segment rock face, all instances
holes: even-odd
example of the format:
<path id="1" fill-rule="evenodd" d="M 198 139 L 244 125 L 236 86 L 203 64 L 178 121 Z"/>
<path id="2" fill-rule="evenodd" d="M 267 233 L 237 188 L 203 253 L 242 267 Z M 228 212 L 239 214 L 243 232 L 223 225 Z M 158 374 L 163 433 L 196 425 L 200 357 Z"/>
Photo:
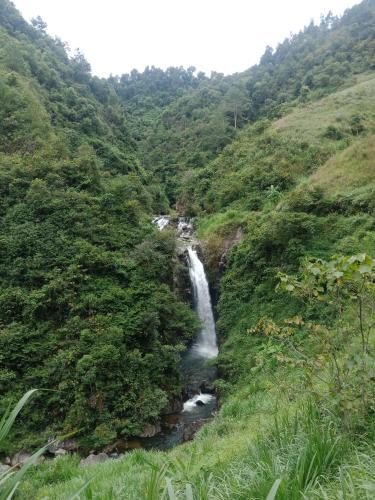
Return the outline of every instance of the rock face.
<path id="1" fill-rule="evenodd" d="M 222 254 L 219 263 L 219 268 L 222 272 L 227 266 L 227 258 L 228 254 L 232 247 L 241 241 L 243 237 L 243 231 L 241 227 L 238 227 L 235 233 L 228 237 L 224 242 Z"/>
<path id="2" fill-rule="evenodd" d="M 142 434 L 140 434 L 140 437 L 144 438 L 148 438 L 153 437 L 161 432 L 161 428 L 160 424 L 154 424 L 156 425 L 148 424 L 147 424 L 144 429 Z"/>
<path id="3" fill-rule="evenodd" d="M 169 401 L 168 404 L 162 413 L 165 415 L 176 414 L 181 412 L 183 408 L 183 402 L 182 397 L 180 398 L 175 398 Z"/>
<path id="4" fill-rule="evenodd" d="M 84 467 L 95 464 L 104 462 L 105 461 L 109 459 L 109 456 L 105 453 L 100 453 L 96 455 L 95 454 L 91 454 L 87 457 L 86 458 L 81 460 L 79 465 L 80 467 Z"/>

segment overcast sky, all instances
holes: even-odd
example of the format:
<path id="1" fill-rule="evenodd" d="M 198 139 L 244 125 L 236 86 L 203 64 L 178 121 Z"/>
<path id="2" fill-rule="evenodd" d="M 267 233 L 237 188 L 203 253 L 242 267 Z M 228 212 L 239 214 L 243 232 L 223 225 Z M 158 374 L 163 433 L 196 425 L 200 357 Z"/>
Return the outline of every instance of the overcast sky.
<path id="1" fill-rule="evenodd" d="M 342 14 L 345 9 L 359 3 L 359 0 L 99 0 L 12 0 L 27 20 L 40 15 L 48 25 L 48 32 L 67 42 L 72 49 L 80 48 L 90 63 L 94 74 L 106 77 L 111 73 L 115 75 L 129 72 L 133 67 L 142 71 L 146 65 L 153 65 L 164 69 L 169 66 L 193 66 L 209 74 L 211 70 L 227 74 L 244 70 L 258 62 L 267 45 L 275 46 L 292 32 L 297 32 L 313 18 L 318 21 L 321 14 L 331 10 L 336 14 Z"/>

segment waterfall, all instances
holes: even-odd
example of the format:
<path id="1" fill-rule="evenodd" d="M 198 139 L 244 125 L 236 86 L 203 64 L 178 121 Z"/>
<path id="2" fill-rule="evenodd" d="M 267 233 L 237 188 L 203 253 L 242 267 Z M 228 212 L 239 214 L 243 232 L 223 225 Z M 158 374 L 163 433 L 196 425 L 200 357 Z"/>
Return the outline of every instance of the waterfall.
<path id="1" fill-rule="evenodd" d="M 162 216 L 158 216 L 153 219 L 153 223 L 157 226 L 159 230 L 162 230 L 169 225 L 170 221 L 170 217 L 168 216 L 160 215 Z"/>
<path id="2" fill-rule="evenodd" d="M 201 324 L 201 328 L 193 345 L 181 355 L 180 369 L 184 383 L 186 393 L 190 399 L 184 402 L 183 409 L 179 416 L 182 426 L 177 426 L 160 437 L 156 444 L 158 449 L 166 449 L 184 440 L 185 432 L 192 436 L 196 429 L 196 424 L 201 422 L 211 417 L 217 405 L 217 400 L 213 384 L 217 375 L 216 366 L 206 362 L 217 356 L 218 350 L 213 312 L 208 282 L 205 273 L 204 267 L 194 247 L 196 243 L 192 221 L 186 218 L 180 218 L 177 225 L 170 216 L 160 215 L 153 218 L 154 223 L 161 231 L 168 227 L 175 227 L 179 236 L 178 241 L 179 255 L 187 254 L 189 273 L 194 300 L 194 305 Z"/>
<path id="3" fill-rule="evenodd" d="M 196 342 L 193 347 L 194 351 L 200 356 L 207 359 L 211 359 L 217 356 L 218 352 L 215 325 L 208 282 L 205 274 L 204 267 L 195 250 L 190 245 L 187 249 L 189 258 L 189 272 L 193 290 L 195 305 L 202 327 L 200 331 Z"/>

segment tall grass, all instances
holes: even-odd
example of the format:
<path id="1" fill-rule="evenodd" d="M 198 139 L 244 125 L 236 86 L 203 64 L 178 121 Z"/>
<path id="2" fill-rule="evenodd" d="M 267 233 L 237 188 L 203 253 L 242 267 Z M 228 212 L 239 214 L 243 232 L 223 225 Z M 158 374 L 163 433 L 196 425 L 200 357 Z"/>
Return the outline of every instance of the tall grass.
<path id="1" fill-rule="evenodd" d="M 273 427 L 265 434 L 261 435 L 249 445 L 246 453 L 241 455 L 220 473 L 218 469 L 210 471 L 199 468 L 199 455 L 194 446 L 185 461 L 165 458 L 150 465 L 150 475 L 146 485 L 145 496 L 146 500 L 207 500 L 211 499 L 226 500 L 238 499 L 297 500 L 312 497 L 322 490 L 323 485 L 335 480 L 342 463 L 350 451 L 349 440 L 337 430 L 334 422 L 321 416 L 316 406 L 312 403 L 307 403 L 293 416 L 287 415 L 277 416 Z M 375 478 L 371 487 L 375 493 Z"/>
<path id="2" fill-rule="evenodd" d="M 35 465 L 38 459 L 44 452 L 46 448 L 42 448 L 32 455 L 23 465 L 18 471 L 17 466 L 15 466 L 1 474 L 0 475 L 0 500 L 9 500 L 14 496 L 20 484 L 23 477 L 31 466 Z M 4 414 L 0 422 L 0 447 L 1 447 L 8 435 L 18 415 L 31 397 L 37 390 L 30 390 L 21 398 L 13 409 L 9 408 Z"/>
<path id="3" fill-rule="evenodd" d="M 337 431 L 333 422 L 322 418 L 313 404 L 309 403 L 305 406 L 293 417 L 287 415 L 276 417 L 274 428 L 266 435 L 259 436 L 249 447 L 247 455 L 239 460 L 233 463 L 229 471 L 217 483 L 216 487 L 219 499 L 258 499 L 267 498 L 275 482 L 280 480 L 276 496 L 277 500 L 291 500 L 304 498 L 313 488 L 333 477 L 349 449 L 349 441 Z"/>
<path id="4" fill-rule="evenodd" d="M 351 464 L 348 459 L 347 462 L 339 468 L 333 481 L 328 484 L 319 484 L 315 489 L 311 491 L 310 498 L 314 499 L 347 500 L 372 500 L 375 496 L 375 446 L 366 444 L 363 448 L 363 451 L 357 452 L 351 456 Z"/>

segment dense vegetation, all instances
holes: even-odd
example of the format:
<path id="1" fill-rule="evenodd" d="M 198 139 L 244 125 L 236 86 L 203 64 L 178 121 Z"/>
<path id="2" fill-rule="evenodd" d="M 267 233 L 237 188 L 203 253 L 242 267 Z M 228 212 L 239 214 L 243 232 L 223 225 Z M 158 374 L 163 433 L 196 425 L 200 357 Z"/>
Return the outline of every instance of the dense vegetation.
<path id="1" fill-rule="evenodd" d="M 165 207 L 165 198 L 158 186 L 150 182 L 137 160 L 135 142 L 128 133 L 123 106 L 108 82 L 91 77 L 89 66 L 80 53 L 69 59 L 62 43 L 47 36 L 40 20 L 29 26 L 7 1 L 0 2 L 1 38 L 0 74 L 0 188 L 1 192 L 0 281 L 1 368 L 0 372 L 1 408 L 5 408 L 28 388 L 44 389 L 25 410 L 19 438 L 27 445 L 58 432 L 79 431 L 84 447 L 102 446 L 120 436 L 134 435 L 142 432 L 144 425 L 156 419 L 171 397 L 181 390 L 177 366 L 180 349 L 191 337 L 195 330 L 195 321 L 187 306 L 177 300 L 172 291 L 174 244 L 172 236 L 157 233 L 151 224 L 151 214 Z"/>
<path id="2" fill-rule="evenodd" d="M 33 110 L 23 118 L 22 142 L 12 130 L 2 157 L 2 205 L 1 268 L 2 374 L 8 402 L 30 385 L 61 390 L 38 396 L 38 412 L 28 412 L 27 430 L 43 429 L 57 419 L 64 420 L 64 430 L 82 429 L 87 443 L 98 447 L 118 435 L 138 432 L 146 421 L 156 418 L 167 396 L 178 390 L 177 350 L 194 332 L 194 321 L 171 291 L 174 238 L 166 233 L 156 234 L 150 224 L 150 213 L 167 209 L 166 195 L 182 214 L 195 215 L 212 282 L 218 293 L 218 331 L 221 342 L 219 361 L 221 407 L 214 421 L 203 428 L 193 442 L 165 453 L 136 450 L 120 460 L 81 470 L 76 456 L 62 457 L 33 471 L 21 493 L 32 498 L 68 498 L 90 480 L 82 498 L 203 498 L 228 499 L 373 498 L 375 490 L 374 378 L 375 180 L 374 155 L 375 141 L 375 0 L 366 0 L 339 19 L 329 16 L 282 43 L 275 51 L 267 49 L 259 65 L 233 77 L 195 75 L 193 69 L 171 68 L 165 72 L 154 68 L 105 81 L 91 78 L 86 69 L 87 82 L 78 81 L 69 73 L 84 62 L 80 54 L 71 60 L 59 52 L 59 70 L 54 65 L 62 89 L 75 89 L 81 105 L 91 103 L 103 130 L 82 129 L 83 120 L 73 120 L 76 105 L 61 99 L 71 112 L 61 117 L 51 92 L 26 65 L 26 56 L 35 50 L 39 62 L 62 46 L 45 35 L 39 20 L 36 30 L 29 27 L 6 4 L 4 40 L 19 49 L 27 69 L 16 71 L 3 61 L 5 90 L 21 95 Z M 118 136 L 118 122 L 108 118 L 109 102 L 123 122 Z M 21 114 L 12 110 L 10 124 Z"/>

